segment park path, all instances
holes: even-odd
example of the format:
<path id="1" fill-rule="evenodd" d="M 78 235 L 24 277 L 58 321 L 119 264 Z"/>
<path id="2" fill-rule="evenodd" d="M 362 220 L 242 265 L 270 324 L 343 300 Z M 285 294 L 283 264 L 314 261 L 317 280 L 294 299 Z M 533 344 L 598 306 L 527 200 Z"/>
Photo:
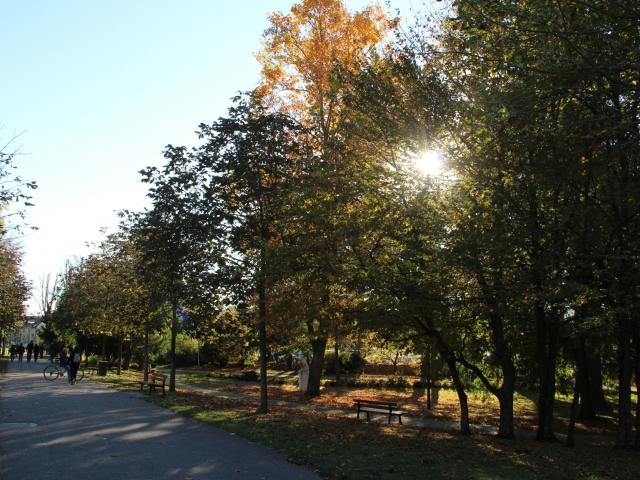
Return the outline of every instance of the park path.
<path id="1" fill-rule="evenodd" d="M 80 478 L 95 480 L 124 478 L 128 480 L 199 479 L 279 479 L 319 480 L 318 475 L 288 462 L 285 457 L 255 443 L 140 400 L 138 394 L 113 391 L 96 382 L 84 381 L 72 386 L 61 380 L 46 382 L 41 375 L 44 364 L 9 364 L 8 372 L 0 375 L 0 480 Z"/>

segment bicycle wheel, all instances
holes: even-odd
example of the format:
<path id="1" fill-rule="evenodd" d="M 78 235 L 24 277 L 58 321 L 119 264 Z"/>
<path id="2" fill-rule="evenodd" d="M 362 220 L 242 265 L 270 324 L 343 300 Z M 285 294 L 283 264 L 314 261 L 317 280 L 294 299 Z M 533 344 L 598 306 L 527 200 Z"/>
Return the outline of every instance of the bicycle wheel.
<path id="1" fill-rule="evenodd" d="M 49 381 L 51 381 L 55 380 L 59 377 L 60 373 L 60 372 L 59 368 L 55 365 L 48 365 L 48 366 L 44 368 L 43 373 L 44 378 Z"/>
<path id="2" fill-rule="evenodd" d="M 83 368 L 79 368 L 76 374 L 75 380 L 76 382 L 80 382 L 85 376 L 85 372 Z"/>

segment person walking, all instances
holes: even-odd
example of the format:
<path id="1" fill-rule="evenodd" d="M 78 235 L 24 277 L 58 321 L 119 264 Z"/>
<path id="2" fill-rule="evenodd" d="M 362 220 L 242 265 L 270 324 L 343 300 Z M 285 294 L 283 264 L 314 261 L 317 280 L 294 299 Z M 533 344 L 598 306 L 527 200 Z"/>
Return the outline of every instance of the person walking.
<path id="1" fill-rule="evenodd" d="M 30 341 L 27 346 L 27 363 L 30 363 L 33 353 L 34 345 L 33 341 Z"/>
<path id="2" fill-rule="evenodd" d="M 40 347 L 38 344 L 34 344 L 33 350 L 34 356 L 34 363 L 37 363 L 38 357 L 40 353 Z"/>
<path id="3" fill-rule="evenodd" d="M 13 362 L 16 356 L 17 352 L 17 347 L 15 344 L 11 344 L 10 349 L 9 347 L 10 357 L 10 361 Z"/>
<path id="4" fill-rule="evenodd" d="M 61 352 L 59 358 L 59 360 L 60 368 L 65 370 L 67 373 L 69 379 L 70 376 L 69 355 L 68 350 L 65 346 Z"/>
<path id="5" fill-rule="evenodd" d="M 18 346 L 17 350 L 18 352 L 18 362 L 21 363 L 22 363 L 24 354 L 25 352 L 25 348 L 23 344 L 21 342 Z"/>
<path id="6" fill-rule="evenodd" d="M 69 384 L 76 384 L 76 378 L 77 374 L 81 361 L 81 355 L 80 350 L 77 346 L 72 350 L 71 359 L 70 369 L 69 376 Z"/>

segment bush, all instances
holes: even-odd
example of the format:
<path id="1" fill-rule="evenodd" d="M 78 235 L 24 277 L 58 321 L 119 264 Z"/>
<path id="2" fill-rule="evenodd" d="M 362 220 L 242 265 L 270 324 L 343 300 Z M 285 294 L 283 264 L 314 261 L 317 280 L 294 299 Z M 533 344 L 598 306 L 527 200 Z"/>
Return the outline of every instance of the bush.
<path id="1" fill-rule="evenodd" d="M 409 384 L 405 377 L 392 377 L 387 380 L 387 382 L 386 386 L 389 388 L 405 388 L 409 386 Z"/>
<path id="2" fill-rule="evenodd" d="M 223 368 L 227 366 L 229 362 L 229 358 L 228 354 L 224 353 L 218 346 L 211 344 L 207 344 L 202 347 L 200 352 L 200 356 L 201 364 L 210 364 L 217 367 Z"/>
<path id="3" fill-rule="evenodd" d="M 246 371 L 242 371 L 238 377 L 238 379 L 246 381 L 258 381 L 259 377 L 258 373 L 254 370 L 244 370 Z"/>
<path id="4" fill-rule="evenodd" d="M 101 359 L 100 355 L 92 354 L 88 356 L 88 364 L 91 366 L 97 366 L 98 363 Z"/>
<path id="5" fill-rule="evenodd" d="M 351 374 L 362 373 L 365 362 L 359 352 L 354 352 L 348 353 L 344 352 L 339 355 L 339 363 L 341 372 L 345 372 Z M 336 361 L 334 352 L 330 352 L 325 357 L 325 374 L 331 375 L 335 375 L 336 371 Z"/>
<path id="6" fill-rule="evenodd" d="M 179 333 L 176 338 L 176 353 L 175 357 L 176 367 L 185 367 L 197 365 L 198 353 L 198 341 L 182 333 Z M 170 348 L 162 356 L 161 361 L 167 365 L 171 362 Z"/>

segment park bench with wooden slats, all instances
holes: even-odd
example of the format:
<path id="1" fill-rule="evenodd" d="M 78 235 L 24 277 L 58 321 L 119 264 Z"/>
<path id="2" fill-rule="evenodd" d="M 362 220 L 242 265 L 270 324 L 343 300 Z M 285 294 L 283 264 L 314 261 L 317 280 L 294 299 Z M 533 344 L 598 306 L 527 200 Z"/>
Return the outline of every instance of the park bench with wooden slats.
<path id="1" fill-rule="evenodd" d="M 162 387 L 162 395 L 165 396 L 165 390 L 166 380 L 168 376 L 161 373 L 153 372 L 149 373 L 147 382 L 143 380 L 139 381 L 140 387 L 141 392 L 146 385 L 149 389 L 149 394 L 156 391 L 156 387 Z"/>
<path id="2" fill-rule="evenodd" d="M 392 417 L 397 416 L 400 424 L 402 424 L 402 415 L 407 413 L 406 411 L 400 410 L 399 411 L 397 402 L 390 402 L 378 401 L 363 399 L 354 399 L 354 403 L 357 409 L 357 418 L 360 419 L 360 412 L 365 412 L 369 422 L 371 413 L 388 415 L 388 423 L 391 423 Z"/>

